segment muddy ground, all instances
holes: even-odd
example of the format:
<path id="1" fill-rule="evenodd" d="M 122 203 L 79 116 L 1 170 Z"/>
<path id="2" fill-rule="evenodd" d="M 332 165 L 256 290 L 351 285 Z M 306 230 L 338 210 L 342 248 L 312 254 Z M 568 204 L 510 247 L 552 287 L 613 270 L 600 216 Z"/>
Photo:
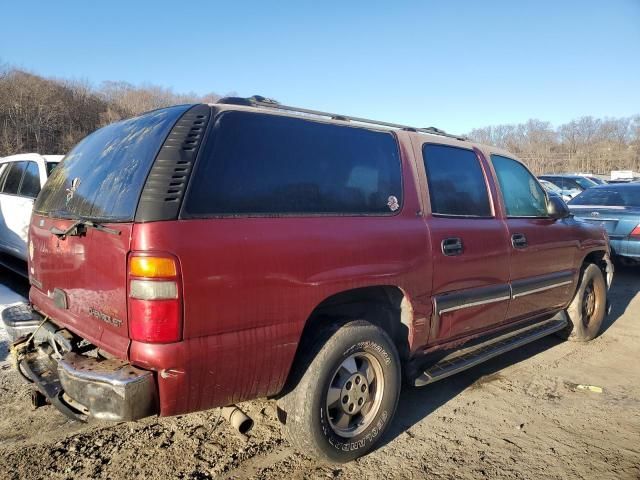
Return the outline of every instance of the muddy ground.
<path id="1" fill-rule="evenodd" d="M 618 270 L 611 296 L 614 307 L 602 335 L 589 344 L 564 343 L 549 337 L 449 379 L 421 389 L 404 388 L 395 420 L 381 447 L 364 458 L 347 465 L 325 465 L 310 459 L 290 448 L 277 421 L 272 403 L 263 400 L 242 405 L 257 422 L 250 439 L 244 441 L 213 411 L 165 419 L 149 419 L 136 423 L 111 424 L 105 423 L 81 424 L 68 421 L 51 407 L 31 409 L 28 388 L 9 367 L 5 343 L 0 336 L 0 478 L 23 479 L 104 478 L 270 479 L 337 478 L 349 479 L 406 478 L 529 478 L 640 479 L 640 276 L 640 269 Z M 24 282 L 0 270 L 0 283 L 25 294 Z M 581 388 L 577 385 L 593 385 L 602 388 L 602 393 Z"/>

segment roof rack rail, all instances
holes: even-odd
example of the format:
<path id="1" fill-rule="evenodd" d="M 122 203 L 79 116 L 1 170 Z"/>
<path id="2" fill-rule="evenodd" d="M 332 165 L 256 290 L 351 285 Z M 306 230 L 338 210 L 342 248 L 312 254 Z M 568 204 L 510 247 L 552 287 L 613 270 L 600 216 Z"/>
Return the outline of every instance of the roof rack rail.
<path id="1" fill-rule="evenodd" d="M 464 141 L 468 139 L 463 136 L 451 134 L 435 127 L 418 128 L 389 122 L 368 119 L 340 114 L 326 112 L 303 108 L 284 105 L 272 99 L 257 95 L 248 98 L 242 97 L 225 97 L 220 99 L 217 103 L 222 104 L 229 104 L 258 107 L 264 107 L 287 111 L 331 118 L 332 120 L 351 121 L 360 123 L 384 126 L 404 130 L 424 133 L 443 136 Z"/>

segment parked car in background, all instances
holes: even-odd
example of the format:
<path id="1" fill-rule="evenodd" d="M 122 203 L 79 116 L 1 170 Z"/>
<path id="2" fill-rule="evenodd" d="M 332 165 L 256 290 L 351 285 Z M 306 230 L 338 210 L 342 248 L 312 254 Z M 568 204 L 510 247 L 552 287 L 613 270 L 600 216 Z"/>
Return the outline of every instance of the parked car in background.
<path id="1" fill-rule="evenodd" d="M 611 170 L 611 177 L 609 183 L 621 183 L 638 181 L 640 178 L 640 173 L 629 170 Z"/>
<path id="2" fill-rule="evenodd" d="M 612 254 L 623 263 L 640 263 L 640 183 L 629 183 L 611 184 L 594 187 L 587 190 L 569 202 L 569 208 L 576 217 L 588 222 L 605 227 L 609 236 Z"/>
<path id="3" fill-rule="evenodd" d="M 567 202 L 573 198 L 571 194 L 563 193 L 564 191 L 554 184 L 548 181 L 543 179 L 538 179 L 548 193 L 551 195 L 559 196 L 563 201 Z"/>
<path id="4" fill-rule="evenodd" d="M 552 175 L 546 174 L 538 177 L 540 179 L 544 179 L 556 185 L 566 194 L 574 197 L 581 192 L 599 184 L 592 179 L 582 175 L 564 174 L 554 174 Z"/>
<path id="5" fill-rule="evenodd" d="M 577 172 L 572 174 L 572 175 L 584 177 L 589 179 L 599 185 L 606 184 L 607 184 L 607 180 L 601 177 L 594 174 L 588 173 Z"/>
<path id="6" fill-rule="evenodd" d="M 34 201 L 50 174 L 64 156 L 58 155 L 42 155 L 34 153 L 27 153 L 0 158 L 0 251 L 22 260 L 27 261 L 27 234 Z"/>
<path id="7" fill-rule="evenodd" d="M 278 398 L 277 414 L 295 447 L 307 454 L 340 463 L 354 459 L 375 447 L 392 421 L 403 380 L 415 386 L 427 385 L 552 333 L 585 342 L 597 336 L 606 313 L 607 291 L 613 273 L 604 229 L 575 220 L 562 200 L 548 196 L 530 171 L 509 152 L 469 141 L 433 128 L 421 129 L 286 106 L 256 97 L 223 99 L 215 104 L 182 105 L 158 110 L 107 126 L 89 135 L 70 152 L 39 194 L 30 226 L 30 297 L 41 334 L 13 344 L 16 365 L 51 403 L 72 418 L 123 421 L 154 415 L 178 415 L 262 397 Z M 1 318 L 11 323 L 11 308 Z"/>

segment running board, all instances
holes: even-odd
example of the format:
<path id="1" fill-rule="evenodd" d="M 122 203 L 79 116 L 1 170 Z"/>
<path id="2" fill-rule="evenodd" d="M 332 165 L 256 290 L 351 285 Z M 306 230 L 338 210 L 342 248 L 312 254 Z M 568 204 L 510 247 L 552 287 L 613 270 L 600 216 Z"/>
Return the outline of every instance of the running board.
<path id="1" fill-rule="evenodd" d="M 567 319 L 563 316 L 558 317 L 517 330 L 471 347 L 462 349 L 451 353 L 428 368 L 414 380 L 414 386 L 418 387 L 429 384 L 455 374 L 484 362 L 492 358 L 561 330 L 567 326 Z"/>

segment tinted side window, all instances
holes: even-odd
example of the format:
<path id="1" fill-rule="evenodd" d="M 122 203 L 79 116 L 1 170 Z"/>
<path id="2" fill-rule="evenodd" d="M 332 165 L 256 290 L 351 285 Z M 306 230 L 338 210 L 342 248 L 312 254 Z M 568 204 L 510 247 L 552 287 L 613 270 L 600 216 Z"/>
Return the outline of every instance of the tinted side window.
<path id="1" fill-rule="evenodd" d="M 508 216 L 513 217 L 547 217 L 546 197 L 542 188 L 536 180 L 522 164 L 512 159 L 497 155 L 491 155 L 492 161 L 497 175 Z"/>
<path id="2" fill-rule="evenodd" d="M 431 144 L 423 144 L 423 156 L 429 191 L 432 214 L 487 217 L 492 215 L 485 178 L 477 157 L 473 151 L 455 147 Z"/>
<path id="3" fill-rule="evenodd" d="M 213 139 L 209 142 L 192 179 L 184 212 L 186 216 L 307 214 L 393 214 L 402 202 L 400 156 L 394 136 L 390 133 L 317 122 L 296 118 L 239 112 L 227 112 L 221 114 L 214 124 Z"/>
<path id="4" fill-rule="evenodd" d="M 17 194 L 25 167 L 27 162 L 15 162 L 10 165 L 10 168 L 8 174 L 3 187 L 3 193 L 12 194 Z"/>
<path id="5" fill-rule="evenodd" d="M 39 171 L 37 163 L 33 162 L 28 162 L 27 166 L 20 189 L 19 194 L 27 197 L 36 198 L 40 190 L 40 184 Z"/>

